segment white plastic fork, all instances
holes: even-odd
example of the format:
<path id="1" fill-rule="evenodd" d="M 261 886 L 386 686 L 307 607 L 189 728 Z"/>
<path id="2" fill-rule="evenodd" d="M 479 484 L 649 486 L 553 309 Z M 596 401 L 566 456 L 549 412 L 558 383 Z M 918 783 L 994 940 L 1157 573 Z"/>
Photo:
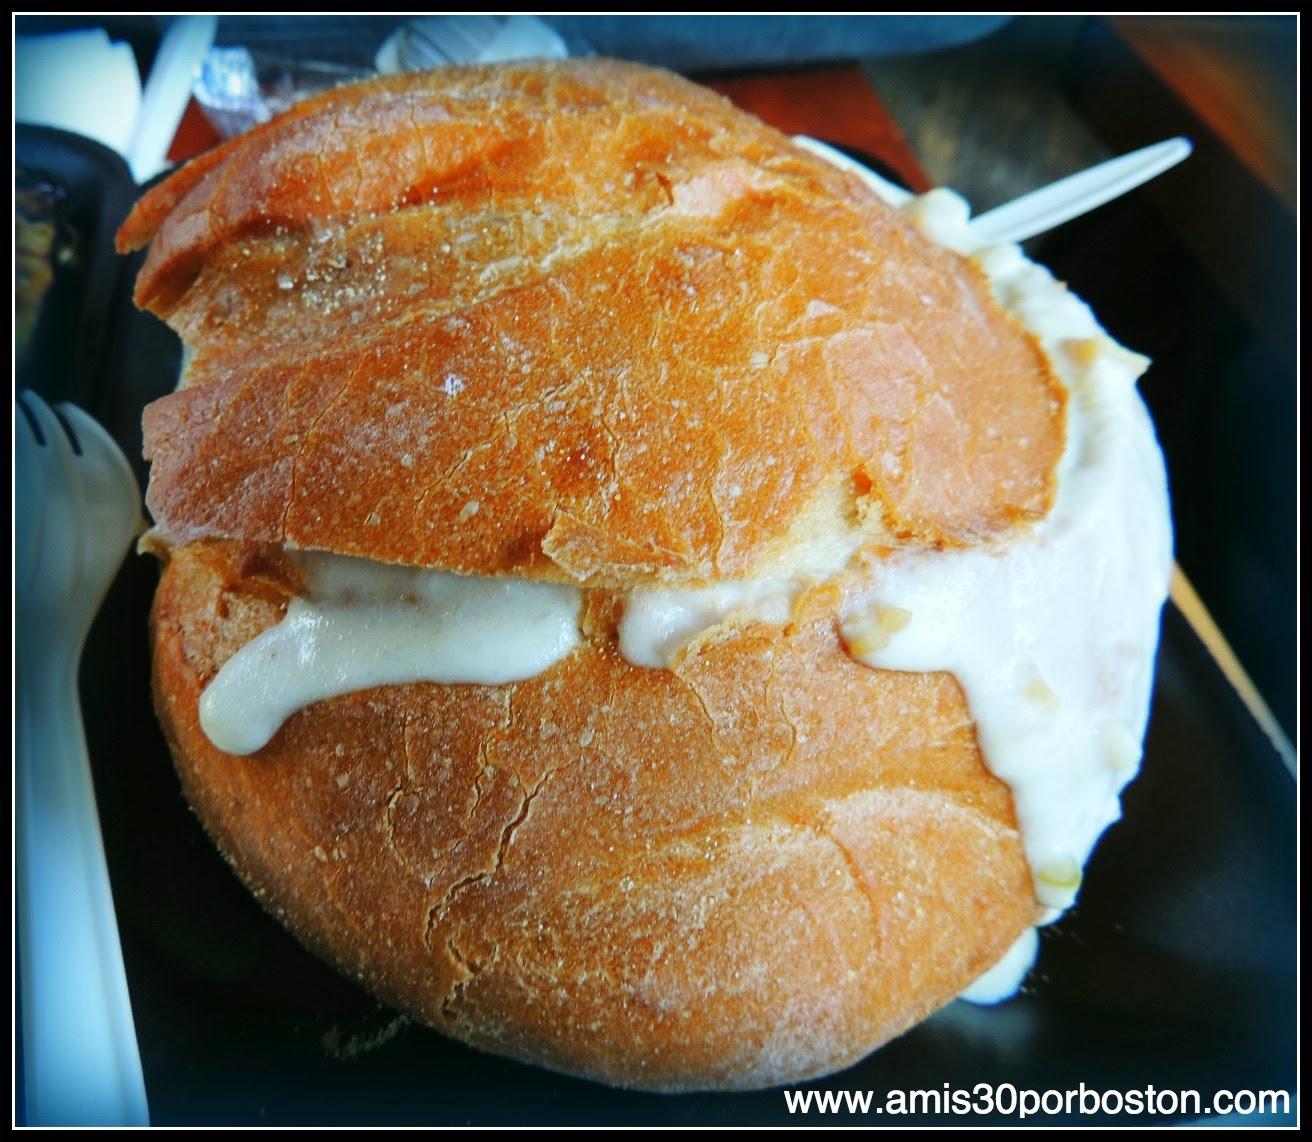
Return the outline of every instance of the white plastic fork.
<path id="1" fill-rule="evenodd" d="M 139 489 L 127 460 L 108 433 L 90 416 L 66 402 L 55 411 L 33 393 L 23 392 L 15 409 L 16 833 L 15 871 L 26 1123 L 30 1125 L 147 1125 L 149 1113 L 88 761 L 77 689 L 77 669 L 89 627 L 133 537 L 142 527 Z"/>

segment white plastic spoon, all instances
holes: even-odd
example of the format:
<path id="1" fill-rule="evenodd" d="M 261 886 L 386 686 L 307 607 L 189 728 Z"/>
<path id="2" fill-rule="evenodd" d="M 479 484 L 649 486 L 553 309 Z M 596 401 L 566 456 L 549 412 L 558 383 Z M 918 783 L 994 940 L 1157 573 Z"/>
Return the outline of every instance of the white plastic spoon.
<path id="1" fill-rule="evenodd" d="M 1192 144 L 1184 137 L 1176 137 L 1100 164 L 1051 184 L 984 213 L 971 220 L 972 230 L 988 243 L 1015 243 L 1024 241 L 1094 209 L 1136 188 L 1179 163 L 1192 152 Z"/>
<path id="2" fill-rule="evenodd" d="M 1193 151 L 1188 139 L 1177 137 L 1105 162 L 1034 191 L 980 215 L 971 221 L 972 231 L 986 243 L 1020 242 L 1090 211 L 1139 186 L 1183 160 Z M 888 204 L 899 207 L 915 196 L 830 146 L 809 137 L 797 136 L 793 141 L 830 162 L 863 178 Z"/>

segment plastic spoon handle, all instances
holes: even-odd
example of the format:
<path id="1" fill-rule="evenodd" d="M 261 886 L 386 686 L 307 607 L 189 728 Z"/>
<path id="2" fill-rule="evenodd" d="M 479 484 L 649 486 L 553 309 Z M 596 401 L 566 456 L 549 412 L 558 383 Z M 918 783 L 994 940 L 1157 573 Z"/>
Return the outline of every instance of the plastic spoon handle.
<path id="1" fill-rule="evenodd" d="M 1091 210 L 1143 184 L 1186 158 L 1193 149 L 1188 139 L 1177 137 L 1111 160 L 1056 182 L 989 211 L 972 220 L 971 229 L 983 240 L 996 243 L 1021 242 Z"/>

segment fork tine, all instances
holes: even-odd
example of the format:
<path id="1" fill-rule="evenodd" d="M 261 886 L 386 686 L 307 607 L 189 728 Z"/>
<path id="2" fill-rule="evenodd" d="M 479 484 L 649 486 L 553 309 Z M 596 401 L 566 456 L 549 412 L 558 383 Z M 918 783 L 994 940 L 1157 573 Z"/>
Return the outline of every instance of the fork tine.
<path id="1" fill-rule="evenodd" d="M 77 584 L 79 591 L 102 591 L 95 560 L 85 557 L 98 546 L 119 558 L 143 527 L 139 486 L 127 460 L 108 432 L 89 414 L 66 402 L 53 409 L 35 393 L 25 390 L 18 395 L 15 431 L 15 494 L 16 572 L 20 583 L 31 585 L 53 574 Z M 44 593 L 25 592 L 29 609 Z"/>
<path id="2" fill-rule="evenodd" d="M 61 579 L 76 575 L 80 562 L 76 557 L 76 545 L 82 541 L 77 522 L 84 510 L 84 492 L 71 469 L 77 462 L 71 438 L 62 421 L 39 395 L 26 389 L 17 397 L 29 429 L 30 444 L 24 447 L 25 462 L 21 473 L 16 473 L 16 505 L 15 517 L 18 569 L 26 578 L 18 582 L 31 586 L 55 576 Z M 26 601 L 29 608 L 36 605 L 29 590 Z"/>
<path id="3" fill-rule="evenodd" d="M 38 443 L 55 450 L 73 448 L 73 443 L 69 433 L 62 422 L 51 408 L 41 397 L 31 390 L 23 390 L 17 398 L 31 422 L 35 425 Z"/>
<path id="4" fill-rule="evenodd" d="M 42 480 L 41 473 L 44 445 L 40 422 L 22 398 L 30 394 L 21 393 L 16 401 L 18 413 L 15 418 L 15 466 L 14 509 L 16 582 L 31 582 L 36 573 L 42 542 L 43 519 L 38 507 Z"/>
<path id="5" fill-rule="evenodd" d="M 94 513 L 98 542 L 121 542 L 125 545 L 145 527 L 140 510 L 140 489 L 128 459 L 109 432 L 95 419 L 79 407 L 68 403 L 62 403 L 55 409 L 72 435 L 81 442 L 81 454 L 77 462 L 85 477 L 80 480 L 86 506 Z M 123 495 L 125 489 L 130 490 L 131 495 Z"/>
<path id="6" fill-rule="evenodd" d="M 66 402 L 57 405 L 51 406 L 50 410 L 59 423 L 69 441 L 74 453 L 80 456 L 83 451 L 82 442 L 70 423 L 64 411 L 72 407 Z"/>
<path id="7" fill-rule="evenodd" d="M 21 439 L 32 442 L 39 446 L 44 444 L 44 437 L 38 420 L 29 405 L 35 395 L 28 390 L 21 390 L 14 400 L 19 411 L 15 421 L 26 430 L 20 433 Z"/>
<path id="8" fill-rule="evenodd" d="M 80 453 L 109 461 L 116 470 L 135 479 L 126 456 L 106 428 L 97 420 L 81 408 L 68 402 L 60 402 L 55 411 L 68 432 L 80 445 Z"/>

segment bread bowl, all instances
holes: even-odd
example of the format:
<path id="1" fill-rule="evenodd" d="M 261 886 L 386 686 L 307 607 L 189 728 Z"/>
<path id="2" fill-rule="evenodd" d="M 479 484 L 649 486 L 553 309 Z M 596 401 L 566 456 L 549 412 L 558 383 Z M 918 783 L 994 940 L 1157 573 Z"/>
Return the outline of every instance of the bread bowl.
<path id="1" fill-rule="evenodd" d="M 188 796 L 220 847 L 264 903 L 309 945 L 391 1002 L 472 1045 L 618 1085 L 661 1090 L 740 1089 L 801 1080 L 849 1064 L 961 993 L 1072 899 L 1080 868 L 1136 764 L 1170 545 L 1160 460 L 1132 383 L 1143 362 L 1111 343 L 1090 315 L 1013 249 L 977 251 L 952 199 L 891 210 L 866 186 L 702 90 L 659 71 L 595 59 L 391 78 L 329 94 L 201 158 L 147 195 L 119 235 L 124 248 L 151 243 L 136 295 L 177 329 L 193 352 L 179 390 L 146 411 L 155 549 L 167 563 L 154 614 L 156 703 Z M 1035 583 L 1042 602 L 1016 595 L 1011 636 L 988 634 L 1004 695 L 970 695 L 971 662 L 896 663 L 897 654 L 943 654 L 933 619 L 946 574 L 965 633 L 969 593 Z M 1087 717 L 1089 738 L 1055 776 L 1033 758 Z M 321 701 L 288 700 L 312 672 L 287 669 L 288 656 L 331 663 Z M 406 640 L 444 649 L 422 680 L 395 653 Z M 483 654 L 506 628 L 530 632 L 528 657 Z M 1080 616 L 1075 652 L 1052 614 Z M 381 652 L 360 652 L 382 622 Z"/>

